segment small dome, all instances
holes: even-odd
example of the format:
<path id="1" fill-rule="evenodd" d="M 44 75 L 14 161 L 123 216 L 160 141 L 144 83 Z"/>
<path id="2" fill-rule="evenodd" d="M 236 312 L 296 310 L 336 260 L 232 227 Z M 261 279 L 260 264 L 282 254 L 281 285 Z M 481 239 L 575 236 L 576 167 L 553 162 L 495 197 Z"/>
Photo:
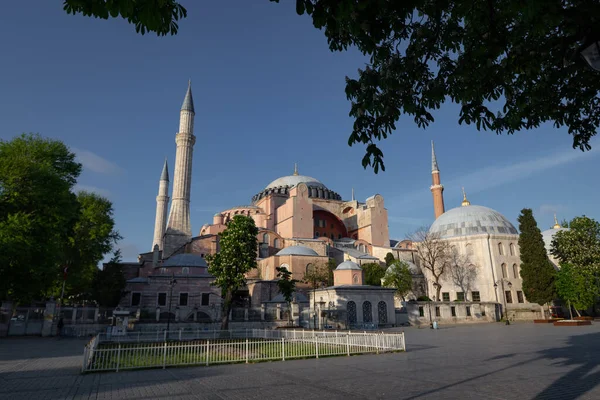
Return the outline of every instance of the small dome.
<path id="1" fill-rule="evenodd" d="M 222 217 L 222 214 L 221 213 L 218 213 L 214 214 L 214 217 Z"/>
<path id="2" fill-rule="evenodd" d="M 446 238 L 484 234 L 505 234 L 517 235 L 519 231 L 502 214 L 492 209 L 483 206 L 473 205 L 468 205 L 451 209 L 437 218 L 430 228 L 429 232 L 439 234 L 441 238 Z"/>
<path id="3" fill-rule="evenodd" d="M 561 227 L 559 228 L 555 228 L 549 229 L 543 232 L 542 231 L 542 236 L 546 250 L 549 256 L 550 254 L 551 246 L 553 238 L 556 233 L 560 231 L 567 231 L 570 229 Z"/>
<path id="4" fill-rule="evenodd" d="M 413 263 L 409 261 L 404 260 L 400 260 L 409 265 L 408 266 L 410 271 L 410 272 L 414 274 L 419 273 L 422 271 Z M 386 271 L 385 275 L 387 276 L 388 275 L 393 272 L 396 267 L 396 265 L 391 265 Z"/>
<path id="5" fill-rule="evenodd" d="M 308 176 L 298 175 L 291 175 L 287 176 L 281 177 L 271 182 L 265 189 L 268 189 L 280 187 L 294 187 L 301 183 L 305 183 L 308 187 L 314 187 L 326 189 L 326 186 L 318 180 L 314 178 Z"/>
<path id="6" fill-rule="evenodd" d="M 356 263 L 350 260 L 346 260 L 337 266 L 336 270 L 362 270 L 360 266 Z"/>
<path id="7" fill-rule="evenodd" d="M 318 253 L 312 249 L 305 246 L 304 246 L 294 245 L 296 246 L 292 246 L 286 247 L 278 252 L 276 255 L 279 256 L 286 255 L 290 255 L 313 256 L 318 256 Z"/>
<path id="8" fill-rule="evenodd" d="M 199 255 L 195 254 L 191 254 L 179 254 L 169 257 L 162 265 L 162 267 L 200 267 L 207 268 L 208 265 L 204 258 Z"/>

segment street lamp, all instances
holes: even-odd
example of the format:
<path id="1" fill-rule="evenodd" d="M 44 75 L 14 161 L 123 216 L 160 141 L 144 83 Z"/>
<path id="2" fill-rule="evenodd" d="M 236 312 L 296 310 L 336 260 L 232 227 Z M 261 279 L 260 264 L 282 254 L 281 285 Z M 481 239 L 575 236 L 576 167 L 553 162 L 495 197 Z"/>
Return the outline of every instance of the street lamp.
<path id="1" fill-rule="evenodd" d="M 173 288 L 174 286 L 177 282 L 175 278 L 173 273 L 172 276 L 169 282 L 170 289 L 169 300 L 168 314 L 167 331 L 167 339 L 169 335 L 171 316 L 172 296 Z"/>
<path id="2" fill-rule="evenodd" d="M 494 283 L 494 287 L 496 290 L 498 286 L 498 282 L 500 282 L 502 286 L 503 297 L 504 303 L 504 309 L 506 320 L 505 324 L 510 326 L 507 309 L 506 294 L 505 290 L 504 289 L 504 284 L 505 278 L 503 278 L 498 281 Z M 511 289 L 512 287 L 512 283 L 506 279 L 508 288 Z"/>

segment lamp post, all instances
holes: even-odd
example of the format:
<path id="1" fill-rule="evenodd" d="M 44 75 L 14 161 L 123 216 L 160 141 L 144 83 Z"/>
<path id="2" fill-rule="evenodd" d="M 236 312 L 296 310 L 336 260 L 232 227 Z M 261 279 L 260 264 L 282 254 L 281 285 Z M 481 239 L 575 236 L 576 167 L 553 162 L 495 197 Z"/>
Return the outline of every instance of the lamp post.
<path id="1" fill-rule="evenodd" d="M 174 274 L 172 274 L 172 276 L 169 282 L 170 289 L 169 300 L 168 314 L 167 331 L 167 339 L 169 335 L 171 316 L 172 296 L 173 288 L 174 286 L 177 282 L 174 276 Z"/>
<path id="2" fill-rule="evenodd" d="M 506 320 L 505 324 L 510 326 L 510 322 L 508 317 L 507 306 L 506 297 L 506 293 L 504 289 L 504 281 L 506 280 L 508 288 L 511 289 L 513 284 L 509 281 L 504 278 L 503 278 L 498 281 L 494 283 L 494 288 L 497 289 L 499 281 L 501 284 L 501 288 L 503 293 L 504 309 Z"/>

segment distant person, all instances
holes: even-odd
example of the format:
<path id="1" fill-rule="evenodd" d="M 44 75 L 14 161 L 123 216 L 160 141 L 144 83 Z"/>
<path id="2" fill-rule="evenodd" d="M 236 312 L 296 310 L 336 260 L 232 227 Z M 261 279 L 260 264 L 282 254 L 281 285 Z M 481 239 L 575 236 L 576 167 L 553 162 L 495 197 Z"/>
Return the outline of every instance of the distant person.
<path id="1" fill-rule="evenodd" d="M 64 324 L 63 318 L 61 317 L 57 325 L 58 331 L 57 333 L 59 337 L 61 337 L 62 331 Z"/>

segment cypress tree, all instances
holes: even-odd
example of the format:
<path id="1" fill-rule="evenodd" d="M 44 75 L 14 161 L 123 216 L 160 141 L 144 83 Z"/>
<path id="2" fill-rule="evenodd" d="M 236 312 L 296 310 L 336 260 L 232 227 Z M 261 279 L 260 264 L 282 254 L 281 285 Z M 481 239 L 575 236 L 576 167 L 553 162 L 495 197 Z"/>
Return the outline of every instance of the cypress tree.
<path id="1" fill-rule="evenodd" d="M 520 234 L 518 242 L 520 248 L 521 270 L 520 274 L 523 281 L 522 287 L 525 295 L 528 301 L 539 304 L 541 306 L 552 301 L 555 296 L 555 280 L 556 272 L 548 258 L 544 244 L 541 232 L 533 215 L 531 209 L 524 208 L 518 218 Z"/>

